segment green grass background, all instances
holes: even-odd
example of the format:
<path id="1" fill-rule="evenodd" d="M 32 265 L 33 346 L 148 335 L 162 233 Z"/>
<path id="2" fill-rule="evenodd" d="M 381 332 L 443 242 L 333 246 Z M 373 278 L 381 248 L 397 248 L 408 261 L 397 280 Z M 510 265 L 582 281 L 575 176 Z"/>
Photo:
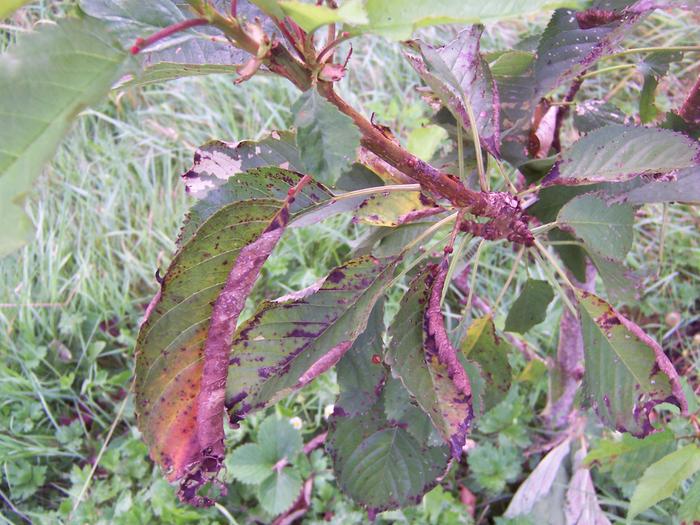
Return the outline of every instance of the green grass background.
<path id="1" fill-rule="evenodd" d="M 244 499 L 227 507 L 193 510 L 177 503 L 174 491 L 151 464 L 135 424 L 132 396 L 128 394 L 133 368 L 133 348 L 140 316 L 156 288 L 155 269 L 166 269 L 183 215 L 191 204 L 178 177 L 189 167 L 194 147 L 210 139 L 237 140 L 260 137 L 269 130 L 290 127 L 290 107 L 298 95 L 291 84 L 264 76 L 234 87 L 231 76 L 212 76 L 111 94 L 107 102 L 82 114 L 41 178 L 27 208 L 37 227 L 36 239 L 18 254 L 0 261 L 0 492 L 0 522 L 71 523 L 251 523 L 262 515 L 245 507 Z M 645 272 L 643 298 L 633 311 L 649 331 L 681 355 L 685 369 L 697 374 L 700 349 L 678 329 L 670 332 L 663 319 L 668 312 L 680 312 L 683 327 L 700 319 L 700 213 L 689 206 L 646 206 L 639 213 L 635 247 L 627 262 Z M 355 44 L 350 75 L 341 88 L 355 106 L 393 128 L 402 140 L 429 115 L 415 88 L 420 83 L 395 46 L 374 38 Z M 255 290 L 254 300 L 275 296 L 310 284 L 342 261 L 363 230 L 344 215 L 311 228 L 288 231 Z M 625 47 L 696 44 L 700 39 L 697 20 L 674 13 L 654 15 L 625 43 Z M 331 373 L 299 395 L 281 403 L 276 410 L 286 417 L 299 416 L 304 422 L 303 433 L 308 437 L 323 425 L 323 408 L 332 402 L 337 389 Z M 614 89 L 617 103 L 634 113 L 642 76 L 632 70 L 598 76 L 586 82 L 584 97 L 603 97 Z M 17 33 L 70 9 L 71 2 L 36 2 L 0 25 L 2 47 L 9 45 Z M 505 279 L 514 253 L 502 245 L 486 251 L 477 283 L 478 294 L 494 298 Z M 672 67 L 672 74 L 662 82 L 658 103 L 662 109 L 674 108 L 700 70 L 697 54 Z M 488 28 L 484 47 L 494 49 L 512 45 L 523 32 L 546 23 L 546 16 Z M 366 518 L 327 482 L 323 495 L 336 511 L 334 523 L 364 523 Z M 521 395 L 532 420 L 523 430 L 535 437 L 540 431 L 533 415 L 542 403 L 547 387 L 544 379 Z M 552 355 L 556 341 L 556 315 L 552 315 L 530 337 L 542 355 Z M 431 519 L 425 503 L 418 514 L 393 513 L 382 518 L 388 521 L 426 523 Z M 498 496 L 479 491 L 479 513 L 506 501 L 517 483 Z M 611 517 L 626 505 L 623 492 L 603 484 Z M 673 523 L 672 512 L 659 505 L 641 522 Z M 230 436 L 232 441 L 245 440 L 260 420 L 254 417 Z M 439 493 L 437 503 L 460 509 L 455 493 Z M 507 296 L 496 316 L 502 320 L 511 301 Z M 426 33 L 429 39 L 444 40 L 445 31 Z M 388 299 L 395 306 L 402 292 L 397 288 Z M 91 466 L 99 454 L 101 462 L 90 479 Z"/>

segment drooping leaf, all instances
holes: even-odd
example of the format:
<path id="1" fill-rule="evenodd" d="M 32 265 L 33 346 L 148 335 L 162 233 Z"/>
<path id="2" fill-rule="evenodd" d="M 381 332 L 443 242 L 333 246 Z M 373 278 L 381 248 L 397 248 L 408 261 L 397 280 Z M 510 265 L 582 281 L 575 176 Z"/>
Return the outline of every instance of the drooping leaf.
<path id="1" fill-rule="evenodd" d="M 570 439 L 566 439 L 546 455 L 528 477 L 520 486 L 514 495 L 504 515 L 510 519 L 520 515 L 528 515 L 539 501 L 547 497 L 555 484 L 555 480 L 562 466 L 562 462 L 569 453 L 571 443 Z"/>
<path id="2" fill-rule="evenodd" d="M 129 87 L 165 81 L 189 76 L 213 73 L 234 73 L 236 65 L 244 63 L 251 55 L 231 45 L 225 39 L 215 38 L 221 34 L 208 26 L 200 26 L 184 32 L 179 32 L 141 51 L 137 56 L 141 68 L 121 81 L 120 87 Z M 133 46 L 137 38 L 144 38 L 168 26 L 182 22 L 194 16 L 188 6 L 171 0 L 154 0 L 147 2 L 136 0 L 80 0 L 79 5 L 85 13 L 104 22 L 107 28 L 121 43 L 123 49 L 128 50 Z M 252 20 L 262 15 L 261 11 L 247 0 L 239 0 L 237 7 L 238 15 Z M 275 25 L 263 16 L 263 29 L 269 34 L 275 32 Z"/>
<path id="3" fill-rule="evenodd" d="M 379 300 L 375 306 L 368 321 L 366 330 L 355 340 L 352 346 L 341 359 L 336 367 L 337 377 L 340 392 L 336 405 L 342 408 L 345 415 L 352 416 L 368 411 L 377 401 L 382 389 L 385 379 L 385 370 L 381 363 L 384 352 L 382 336 L 384 331 L 384 314 L 383 301 Z"/>
<path id="4" fill-rule="evenodd" d="M 581 133 L 588 133 L 596 129 L 610 125 L 624 125 L 627 119 L 624 113 L 617 107 L 611 103 L 601 100 L 591 99 L 577 104 L 573 112 L 573 123 L 575 128 Z"/>
<path id="5" fill-rule="evenodd" d="M 659 128 L 651 128 L 616 125 L 609 125 L 592 131 L 565 151 L 550 175 L 550 182 L 557 184 L 578 185 L 609 181 L 616 182 L 627 180 L 645 174 L 667 173 L 676 170 L 691 167 L 697 165 L 700 146 L 683 134 Z"/>
<path id="6" fill-rule="evenodd" d="M 369 20 L 367 25 L 359 27 L 355 32 L 369 32 L 381 35 L 394 40 L 407 40 L 416 29 L 430 25 L 456 23 L 467 24 L 482 23 L 516 17 L 565 4 L 566 2 L 539 0 L 524 3 L 511 0 L 501 0 L 490 2 L 480 2 L 476 0 L 446 0 L 438 3 L 427 0 L 414 0 L 408 5 L 402 0 L 367 0 L 365 6 Z"/>
<path id="7" fill-rule="evenodd" d="M 440 307 L 440 299 L 447 272 L 447 261 L 438 266 L 428 266 L 416 276 L 403 299 L 398 313 L 390 329 L 391 341 L 387 354 L 387 362 L 406 388 L 416 399 L 446 443 L 450 444 L 453 457 L 460 457 L 473 415 L 470 384 L 464 368 L 446 335 Z"/>
<path id="8" fill-rule="evenodd" d="M 476 25 L 471 28 L 460 32 L 456 39 L 443 47 L 436 48 L 420 42 L 416 43 L 422 56 L 407 55 L 409 62 L 467 131 L 471 126 L 466 104 L 471 106 L 476 122 L 476 127 L 482 144 L 493 156 L 499 156 L 500 138 L 498 93 L 487 63 L 481 56 L 479 50 L 483 26 Z"/>
<path id="9" fill-rule="evenodd" d="M 424 494 L 437 485 L 437 478 L 445 473 L 448 465 L 449 451 L 445 445 L 433 446 L 424 432 L 417 432 L 422 428 L 431 429 L 432 425 L 427 416 L 411 404 L 406 391 L 395 379 L 387 378 L 381 397 L 367 412 L 356 416 L 348 416 L 342 405 L 336 405 L 327 442 L 327 449 L 331 455 L 338 486 L 356 502 L 367 509 L 372 515 L 380 511 L 418 503 Z M 391 392 L 393 399 L 390 405 L 395 408 L 386 414 L 384 407 Z"/>
<path id="10" fill-rule="evenodd" d="M 602 510 L 599 503 L 589 469 L 583 464 L 583 460 L 586 455 L 586 447 L 583 445 L 575 454 L 573 464 L 573 472 L 567 488 L 566 497 L 565 513 L 567 525 L 610 525 L 610 522 Z"/>
<path id="11" fill-rule="evenodd" d="M 660 501 L 671 496 L 681 483 L 698 471 L 700 471 L 700 448 L 697 444 L 692 443 L 669 454 L 646 469 L 636 488 L 631 500 L 627 516 L 629 520 Z"/>
<path id="12" fill-rule="evenodd" d="M 0 128 L 0 221 L 5 226 L 0 234 L 0 257 L 19 249 L 31 238 L 33 231 L 32 223 L 23 210 L 24 200 L 45 163 L 49 160 L 73 121 L 83 109 L 98 102 L 109 90 L 124 62 L 125 56 L 105 33 L 103 24 L 93 20 L 68 18 L 51 25 L 45 24 L 36 31 L 19 35 L 16 43 L 0 56 L 0 114 L 4 123 Z"/>
<path id="13" fill-rule="evenodd" d="M 361 0 L 347 0 L 335 9 L 322 5 L 317 5 L 305 3 L 295 0 L 280 0 L 279 5 L 284 13 L 291 18 L 303 29 L 309 33 L 322 26 L 337 23 L 352 25 L 359 25 L 368 23 L 368 18 Z"/>
<path id="14" fill-rule="evenodd" d="M 501 401 L 507 394 L 510 388 L 512 377 L 512 370 L 508 358 L 511 347 L 504 339 L 497 336 L 495 326 L 490 315 L 473 320 L 467 331 L 465 338 L 461 344 L 461 351 L 469 360 L 478 364 L 485 383 L 483 395 L 484 409 L 489 410 Z"/>
<path id="15" fill-rule="evenodd" d="M 294 502 L 301 491 L 302 485 L 302 480 L 297 470 L 287 466 L 280 470 L 273 471 L 271 475 L 260 484 L 258 491 L 258 500 L 265 511 L 274 516 L 280 514 L 288 509 Z"/>
<path id="16" fill-rule="evenodd" d="M 182 241 L 163 279 L 160 291 L 151 305 L 137 341 L 136 398 L 139 426 L 150 449 L 151 457 L 162 466 L 171 480 L 181 479 L 188 473 L 200 475 L 200 479 L 188 479 L 182 495 L 187 499 L 196 498 L 197 487 L 210 476 L 197 470 L 201 460 L 202 442 L 213 449 L 211 457 L 219 457 L 223 451 L 217 449 L 223 436 L 223 388 L 227 375 L 216 365 L 221 359 L 227 363 L 229 331 L 235 328 L 236 318 L 261 265 L 274 246 L 284 225 L 297 209 L 290 209 L 289 201 L 265 198 L 234 201 L 222 206 L 203 221 L 194 234 Z M 215 305 L 230 299 L 232 303 L 219 305 L 221 325 L 212 332 L 209 325 Z M 301 178 L 294 173 L 276 170 L 281 178 L 298 183 Z M 265 177 L 260 177 L 258 183 L 265 187 Z M 215 368 L 203 376 L 207 366 Z M 274 168 L 266 172 L 273 178 Z M 207 356 L 206 345 L 212 353 Z M 226 293 L 220 298 L 222 288 Z"/>
<path id="17" fill-rule="evenodd" d="M 586 396 L 604 423 L 612 428 L 639 436 L 648 435 L 652 429 L 649 418 L 654 406 L 659 403 L 669 401 L 679 406 L 684 413 L 688 407 L 675 369 L 658 344 L 642 331 L 640 327 L 617 312 L 606 302 L 590 293 L 580 292 L 578 298 L 584 343 L 585 365 L 584 385 Z"/>
<path id="18" fill-rule="evenodd" d="M 562 207 L 557 217 L 557 222 L 560 227 L 568 230 L 583 241 L 587 248 L 596 253 L 622 261 L 632 246 L 633 236 L 634 208 L 630 205 L 620 204 L 606 204 L 605 200 L 593 194 L 586 194 L 574 198 Z"/>
<path id="19" fill-rule="evenodd" d="M 551 287 L 547 281 L 528 279 L 524 285 L 520 294 L 511 307 L 508 313 L 505 324 L 505 331 L 510 331 L 523 334 L 536 325 L 544 321 L 546 316 L 547 307 L 554 297 L 554 293 Z"/>
<path id="20" fill-rule="evenodd" d="M 584 459 L 585 465 L 596 465 L 603 472 L 611 471 L 615 481 L 621 483 L 635 481 L 640 479 L 645 469 L 652 464 L 674 450 L 676 443 L 673 433 L 669 430 L 651 434 L 643 439 L 636 438 L 626 433 L 622 434 L 621 439 L 603 439 L 597 445 Z"/>
<path id="21" fill-rule="evenodd" d="M 391 278 L 397 259 L 378 260 L 372 257 L 361 257 L 337 268 L 330 273 L 321 287 L 306 297 L 280 302 L 264 302 L 252 317 L 238 329 L 232 345 L 227 388 L 226 404 L 233 422 L 250 411 L 262 409 L 293 389 L 303 386 L 337 363 L 365 328 L 371 311 Z"/>
<path id="22" fill-rule="evenodd" d="M 300 97 L 294 105 L 293 110 L 295 117 L 294 123 L 297 129 L 296 141 L 305 172 L 311 175 L 322 183 L 333 186 L 342 173 L 349 170 L 356 157 L 356 152 L 360 144 L 360 133 L 351 118 L 340 112 L 336 107 L 319 95 L 316 90 L 309 90 Z"/>

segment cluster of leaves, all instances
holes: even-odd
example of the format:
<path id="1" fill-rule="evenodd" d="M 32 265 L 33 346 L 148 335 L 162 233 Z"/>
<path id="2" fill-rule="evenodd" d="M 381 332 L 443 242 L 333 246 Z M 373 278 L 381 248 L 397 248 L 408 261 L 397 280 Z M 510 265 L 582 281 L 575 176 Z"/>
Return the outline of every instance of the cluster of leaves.
<path id="1" fill-rule="evenodd" d="M 187 190 L 197 201 L 184 221 L 174 256 L 145 315 L 136 346 L 136 401 L 139 424 L 153 460 L 180 486 L 180 498 L 197 505 L 212 505 L 225 457 L 224 418 L 234 426 L 336 366 L 340 391 L 329 425 L 327 444 L 338 486 L 372 514 L 417 503 L 462 455 L 471 428 L 504 437 L 498 446 L 479 444 L 468 459 L 475 478 L 485 489 L 496 492 L 520 475 L 519 452 L 527 443 L 514 422 L 524 416 L 511 373 L 512 341 L 542 321 L 556 290 L 564 307 L 549 413 L 553 421 L 570 420 L 580 379 L 585 399 L 607 427 L 644 439 L 659 439 L 653 424 L 657 405 L 670 402 L 685 417 L 689 408 L 678 374 L 659 345 L 609 302 L 595 295 L 590 275 L 597 271 L 612 302 L 633 302 L 636 287 L 623 262 L 631 247 L 635 208 L 649 202 L 700 202 L 700 95 L 696 86 L 680 109 L 654 128 L 632 125 L 614 108 L 597 103 L 576 116 L 572 129 L 581 137 L 564 149 L 560 135 L 567 111 L 589 69 L 655 8 L 674 7 L 674 2 L 605 2 L 585 10 L 556 9 L 536 46 L 484 55 L 480 52 L 481 25 L 470 26 L 444 47 L 434 47 L 418 40 L 406 42 L 406 58 L 427 86 L 426 99 L 437 108 L 433 121 L 453 147 L 428 163 L 402 148 L 389 129 L 367 120 L 336 94 L 333 85 L 346 75 L 345 63 L 335 62 L 335 48 L 350 37 L 370 32 L 398 40 L 409 38 L 416 28 L 435 23 L 479 23 L 534 12 L 550 2 L 416 2 L 411 5 L 385 0 L 319 5 L 288 0 L 233 3 L 190 1 L 188 9 L 166 0 L 151 4 L 82 0 L 78 16 L 23 37 L 0 61 L 0 110 L 12 124 L 0 131 L 1 218 L 17 227 L 2 232 L 0 253 L 11 252 L 26 241 L 30 224 L 22 209 L 23 197 L 76 114 L 114 86 L 133 86 L 195 74 L 237 72 L 242 82 L 263 69 L 286 78 L 304 91 L 294 106 L 294 131 L 276 130 L 257 142 L 210 142 L 197 150 L 192 168 L 182 176 Z M 347 260 L 314 285 L 259 305 L 245 322 L 239 319 L 259 273 L 288 227 L 303 227 L 347 211 L 370 232 Z M 518 260 L 532 258 L 548 280 L 528 279 L 505 322 L 506 340 L 489 313 L 479 319 L 472 315 L 473 285 L 460 324 L 449 331 L 442 310 L 449 287 L 471 244 L 475 249 L 474 276 L 484 240 L 521 244 Z M 272 516 L 286 511 L 302 496 L 301 437 L 276 419 L 261 425 L 257 443 L 238 448 L 229 462 L 235 479 L 255 486 L 262 508 Z M 597 522 L 605 519 L 595 497 L 576 497 L 593 487 L 583 445 L 576 448 L 574 424 L 516 493 L 505 517 L 527 514 L 552 495 L 554 485 L 566 488 L 566 518 L 575 522 L 585 513 Z M 698 446 L 692 443 L 649 465 L 632 500 L 630 515 L 640 513 L 698 470 Z M 649 55 L 639 122 L 652 123 L 657 117 L 653 99 L 657 81 L 680 54 Z M 407 275 L 410 280 L 397 314 L 386 320 L 382 298 Z M 37 484 L 43 473 L 29 469 L 17 486 Z M 495 169 L 510 191 L 490 191 Z M 316 50 L 317 29 L 329 26 L 324 48 Z M 565 89 L 564 104 L 553 105 L 547 97 Z M 570 473 L 559 468 L 575 447 Z M 426 147 L 423 157 L 435 157 L 436 147 Z"/>

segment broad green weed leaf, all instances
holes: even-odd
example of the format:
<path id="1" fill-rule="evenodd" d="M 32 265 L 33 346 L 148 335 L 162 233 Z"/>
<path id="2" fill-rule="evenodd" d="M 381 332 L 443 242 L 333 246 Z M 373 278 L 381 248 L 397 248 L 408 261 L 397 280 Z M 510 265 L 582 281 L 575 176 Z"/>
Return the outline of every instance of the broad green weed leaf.
<path id="1" fill-rule="evenodd" d="M 352 25 L 357 25 L 366 24 L 368 20 L 363 4 L 363 0 L 346 0 L 336 9 L 323 5 L 316 5 L 294 0 L 280 0 L 279 5 L 284 13 L 291 18 L 303 29 L 308 32 L 311 32 L 322 26 L 337 23 Z"/>
<path id="2" fill-rule="evenodd" d="M 604 199 L 592 194 L 586 194 L 574 198 L 562 207 L 557 217 L 557 222 L 560 227 L 569 231 L 582 240 L 588 249 L 601 255 L 622 261 L 632 246 L 633 236 L 634 209 L 631 205 L 617 204 L 607 204 Z"/>
<path id="3" fill-rule="evenodd" d="M 275 463 L 264 451 L 260 445 L 256 443 L 247 443 L 235 449 L 226 461 L 227 467 L 235 479 L 245 484 L 251 484 L 256 485 L 261 483 L 271 475 L 273 467 Z"/>
<path id="4" fill-rule="evenodd" d="M 630 519 L 664 499 L 670 497 L 677 488 L 688 478 L 700 470 L 700 448 L 697 444 L 692 443 L 669 454 L 647 468 L 639 482 L 631 499 L 627 517 Z"/>
<path id="5" fill-rule="evenodd" d="M 106 95 L 124 63 L 125 55 L 114 44 L 101 23 L 88 19 L 67 18 L 51 25 L 45 24 L 36 31 L 19 35 L 16 43 L 0 56 L 0 111 L 3 121 L 0 132 L 0 223 L 7 225 L 0 234 L 0 257 L 21 248 L 33 235 L 33 226 L 23 210 L 24 201 L 43 166 L 51 157 L 73 121 L 83 109 L 98 102 Z"/>
<path id="6" fill-rule="evenodd" d="M 483 397 L 485 410 L 490 410 L 506 396 L 510 388 L 512 377 L 512 370 L 508 358 L 511 347 L 504 339 L 497 336 L 495 326 L 490 316 L 484 316 L 473 321 L 469 327 L 465 338 L 461 344 L 461 350 L 468 359 L 478 365 L 485 382 Z"/>
<path id="7" fill-rule="evenodd" d="M 609 125 L 595 130 L 579 140 L 566 150 L 550 175 L 550 182 L 555 184 L 582 185 L 598 182 L 618 182 L 628 180 L 640 175 L 666 173 L 696 165 L 700 154 L 700 145 L 683 134 L 659 128 L 651 128 L 616 125 Z"/>
<path id="8" fill-rule="evenodd" d="M 544 321 L 546 316 L 547 307 L 554 297 L 554 293 L 551 287 L 547 281 L 528 279 L 523 286 L 520 294 L 511 307 L 508 313 L 505 324 L 504 331 L 511 331 L 523 334 L 536 325 Z"/>
<path id="9" fill-rule="evenodd" d="M 435 48 L 419 41 L 414 42 L 422 56 L 406 55 L 410 63 L 422 78 L 441 100 L 444 106 L 450 110 L 455 118 L 467 131 L 471 126 L 466 104 L 471 106 L 482 145 L 494 156 L 499 156 L 500 133 L 498 93 L 487 63 L 480 55 L 480 42 L 483 26 L 476 25 L 459 33 L 455 40 L 442 47 Z"/>
<path id="10" fill-rule="evenodd" d="M 258 429 L 257 442 L 261 447 L 266 455 L 276 463 L 284 458 L 291 460 L 297 454 L 301 452 L 303 444 L 300 432 L 292 426 L 288 419 L 281 418 L 273 415 L 265 419 Z"/>
<path id="11" fill-rule="evenodd" d="M 448 138 L 448 133 L 443 127 L 436 125 L 424 125 L 416 128 L 410 132 L 407 141 L 407 150 L 428 163 L 431 160 L 439 148 L 445 143 Z"/>
<path id="12" fill-rule="evenodd" d="M 683 524 L 693 524 L 700 521 L 700 476 L 696 476 L 695 480 L 688 490 L 682 503 L 678 510 L 678 516 Z"/>
<path id="13" fill-rule="evenodd" d="M 286 467 L 278 471 L 275 471 L 259 485 L 258 498 L 261 505 L 269 514 L 275 516 L 287 510 L 294 502 L 300 493 L 302 486 L 302 481 L 298 472 L 291 467 Z"/>
<path id="14" fill-rule="evenodd" d="M 590 293 L 580 292 L 578 298 L 584 345 L 585 365 L 584 386 L 585 394 L 604 423 L 610 427 L 622 431 L 626 431 L 636 436 L 645 436 L 653 430 L 649 418 L 654 406 L 659 403 L 670 401 L 679 406 L 685 412 L 687 404 L 675 369 L 658 344 L 641 330 L 641 328 L 617 312 L 606 302 Z"/>
<path id="15" fill-rule="evenodd" d="M 296 141 L 305 170 L 304 171 L 326 185 L 333 186 L 342 173 L 349 170 L 356 157 L 356 152 L 360 144 L 360 133 L 350 117 L 343 114 L 333 105 L 318 94 L 316 90 L 309 90 L 298 99 L 293 108 L 295 116 L 294 123 L 297 129 Z"/>
<path id="16" fill-rule="evenodd" d="M 300 388 L 337 363 L 365 328 L 371 311 L 377 300 L 381 297 L 393 274 L 397 259 L 378 260 L 372 257 L 361 257 L 333 270 L 319 288 L 310 290 L 308 295 L 294 299 L 268 302 L 263 303 L 252 317 L 239 328 L 232 345 L 226 398 L 230 416 L 235 421 L 251 411 L 263 408 L 296 388 Z"/>

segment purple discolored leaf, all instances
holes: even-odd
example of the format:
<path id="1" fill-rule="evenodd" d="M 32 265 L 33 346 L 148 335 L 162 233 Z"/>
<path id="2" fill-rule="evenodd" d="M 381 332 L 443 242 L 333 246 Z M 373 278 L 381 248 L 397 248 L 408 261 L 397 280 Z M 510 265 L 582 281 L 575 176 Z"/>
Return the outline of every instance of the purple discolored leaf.
<path id="1" fill-rule="evenodd" d="M 391 342 L 387 355 L 387 361 L 406 388 L 416 399 L 421 408 L 425 411 L 444 440 L 450 445 L 453 457 L 460 457 L 473 415 L 471 386 L 463 365 L 447 336 L 440 307 L 440 302 L 448 268 L 447 260 L 439 265 L 430 265 L 416 276 L 403 300 L 394 322 L 390 328 Z"/>
<path id="2" fill-rule="evenodd" d="M 584 385 L 586 396 L 604 423 L 617 430 L 629 432 L 636 436 L 645 436 L 652 431 L 650 416 L 655 404 L 669 402 L 677 405 L 684 414 L 687 410 L 687 402 L 680 383 L 678 375 L 672 364 L 659 345 L 637 325 L 616 311 L 607 303 L 591 293 L 579 291 L 578 298 L 584 345 L 585 366 Z"/>
<path id="3" fill-rule="evenodd" d="M 471 124 L 467 108 L 467 103 L 471 106 L 476 122 L 476 127 L 482 144 L 494 157 L 499 157 L 500 133 L 498 92 L 487 63 L 482 57 L 479 51 L 483 26 L 475 25 L 461 32 L 456 39 L 443 47 L 435 48 L 421 42 L 415 42 L 422 56 L 407 55 L 410 63 L 465 129 L 470 129 Z"/>

